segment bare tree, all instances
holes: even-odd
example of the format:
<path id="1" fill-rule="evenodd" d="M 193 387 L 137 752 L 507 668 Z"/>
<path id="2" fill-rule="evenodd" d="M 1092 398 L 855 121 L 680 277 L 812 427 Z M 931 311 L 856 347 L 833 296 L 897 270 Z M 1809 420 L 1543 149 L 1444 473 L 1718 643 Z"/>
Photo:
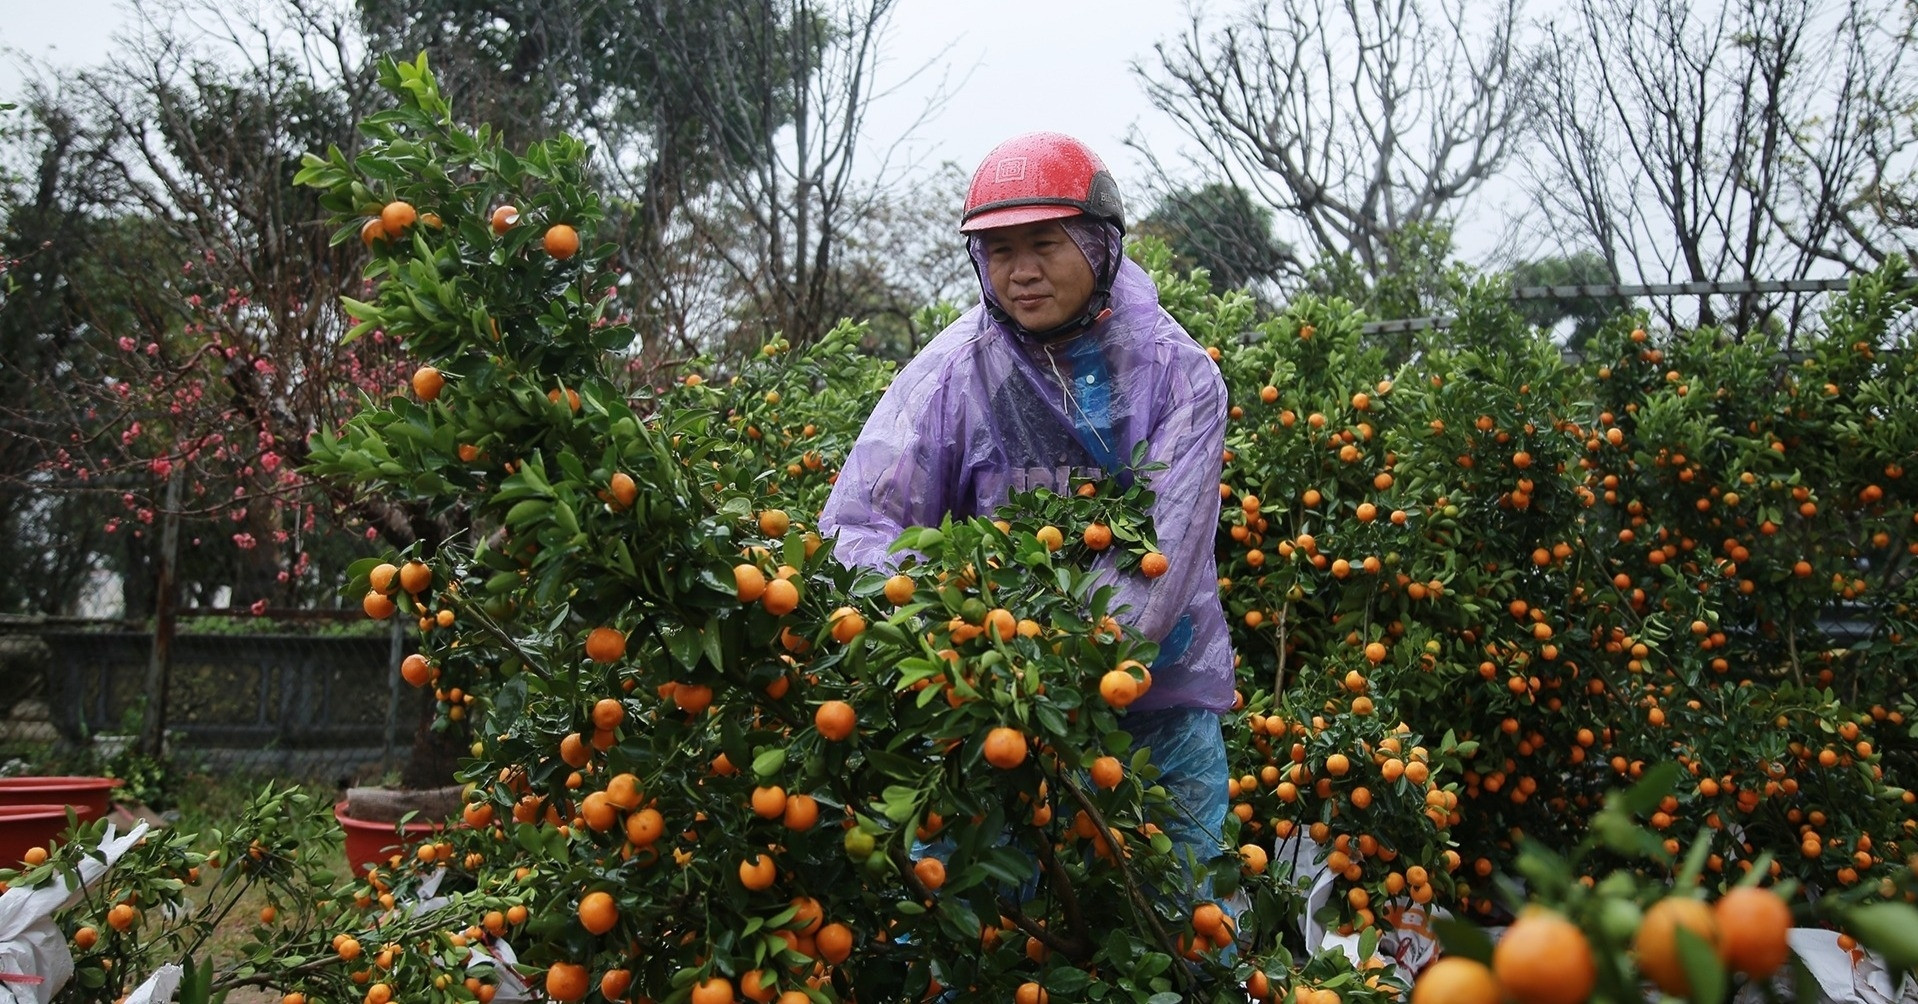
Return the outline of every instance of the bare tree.
<path id="1" fill-rule="evenodd" d="M 732 292 L 727 326 L 752 340 L 779 332 L 800 342 L 825 332 L 847 306 L 836 295 L 846 232 L 879 209 L 884 188 L 859 184 L 854 172 L 868 106 L 873 98 L 882 37 L 895 0 L 792 0 L 751 5 L 729 29 L 730 44 L 711 56 L 715 61 L 697 98 L 721 131 L 721 145 L 752 150 L 739 169 L 721 174 L 706 200 L 686 199 L 693 209 L 689 223 L 709 256 L 720 263 Z"/>
<path id="2" fill-rule="evenodd" d="M 979 299 L 978 279 L 957 224 L 970 175 L 958 165 L 947 161 L 928 177 L 910 185 L 887 185 L 862 194 L 860 217 L 851 221 L 841 238 L 840 264 L 832 270 L 833 286 L 828 298 L 845 314 L 870 321 L 872 345 L 881 353 L 900 359 L 908 358 L 934 333 L 921 323 L 925 307 L 944 303 L 964 308 Z"/>
<path id="3" fill-rule="evenodd" d="M 1277 211 L 1282 239 L 1299 249 L 1304 262 L 1347 254 L 1372 282 L 1400 270 L 1403 231 L 1447 228 L 1468 198 L 1500 171 L 1518 141 L 1526 58 L 1515 39 L 1519 2 L 1503 0 L 1494 7 L 1457 0 L 1264 0 L 1248 4 L 1221 27 L 1212 28 L 1196 10 L 1180 38 L 1156 45 L 1156 64 L 1134 64 L 1153 105 L 1169 115 L 1198 148 L 1197 170 L 1251 193 Z"/>
<path id="4" fill-rule="evenodd" d="M 1872 269 L 1891 254 L 1911 251 L 1879 193 L 1892 192 L 1911 166 L 1911 10 L 1902 0 L 1732 0 L 1712 8 L 1675 0 L 1580 0 L 1573 15 L 1547 27 L 1549 42 L 1531 117 L 1542 154 L 1528 165 L 1526 183 L 1540 212 L 1532 215 L 1541 244 L 1596 251 L 1617 281 L 1707 281 L 1791 279 Z M 1667 323 L 1723 323 L 1739 334 L 1769 320 L 1786 301 L 1782 295 L 1743 294 L 1699 297 L 1690 313 L 1662 303 Z"/>

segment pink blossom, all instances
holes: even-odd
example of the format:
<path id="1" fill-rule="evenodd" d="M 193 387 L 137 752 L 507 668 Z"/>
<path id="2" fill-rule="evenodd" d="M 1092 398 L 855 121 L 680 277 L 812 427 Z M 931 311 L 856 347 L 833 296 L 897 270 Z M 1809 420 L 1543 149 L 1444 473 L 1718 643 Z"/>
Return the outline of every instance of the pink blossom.
<path id="1" fill-rule="evenodd" d="M 270 363 L 265 358 L 257 358 L 253 364 L 253 368 L 258 372 L 263 374 L 271 372 L 272 368 Z"/>
<path id="2" fill-rule="evenodd" d="M 369 541 L 377 539 L 378 535 L 376 528 L 369 526 L 365 531 L 364 536 Z"/>
<path id="3" fill-rule="evenodd" d="M 198 547 L 202 545 L 202 538 L 196 536 L 191 539 L 191 546 Z"/>
<path id="4" fill-rule="evenodd" d="M 264 598 L 256 601 L 250 605 L 249 610 L 253 616 L 261 616 L 265 615 L 268 609 L 268 601 Z"/>
<path id="5" fill-rule="evenodd" d="M 136 517 L 139 522 L 150 525 L 154 520 L 155 514 L 153 509 L 146 507 L 142 507 L 136 511 Z"/>
<path id="6" fill-rule="evenodd" d="M 155 458 L 149 465 L 151 472 L 157 477 L 165 478 L 171 473 L 172 467 L 172 463 L 165 458 Z"/>
<path id="7" fill-rule="evenodd" d="M 130 509 L 135 507 L 136 503 L 135 496 L 131 493 L 123 493 L 121 499 L 123 506 Z"/>
<path id="8" fill-rule="evenodd" d="M 188 301 L 191 306 L 196 308 L 200 307 L 202 303 L 201 295 L 195 294 L 188 297 Z"/>
<path id="9" fill-rule="evenodd" d="M 287 570 L 282 570 L 277 573 L 276 578 L 279 583 L 287 583 L 290 579 L 290 574 Z"/>
<path id="10" fill-rule="evenodd" d="M 274 530 L 273 537 L 276 543 L 285 544 L 290 539 L 290 535 L 284 530 Z"/>
<path id="11" fill-rule="evenodd" d="M 136 347 L 136 342 L 131 337 L 125 336 L 121 336 L 118 340 L 118 345 L 121 350 L 127 352 L 133 351 Z"/>
<path id="12" fill-rule="evenodd" d="M 121 524 L 121 520 L 117 518 L 109 518 L 104 525 L 104 531 L 110 534 L 117 532 Z"/>
<path id="13" fill-rule="evenodd" d="M 249 550 L 255 547 L 257 543 L 254 537 L 249 533 L 237 533 L 232 536 L 233 543 L 242 550 Z"/>
<path id="14" fill-rule="evenodd" d="M 261 468 L 270 473 L 277 470 L 281 459 L 276 453 L 269 451 L 262 454 L 259 459 Z"/>
<path id="15" fill-rule="evenodd" d="M 157 356 L 159 351 L 159 347 L 157 343 L 151 342 L 146 345 L 145 350 L 146 354 L 150 356 Z"/>

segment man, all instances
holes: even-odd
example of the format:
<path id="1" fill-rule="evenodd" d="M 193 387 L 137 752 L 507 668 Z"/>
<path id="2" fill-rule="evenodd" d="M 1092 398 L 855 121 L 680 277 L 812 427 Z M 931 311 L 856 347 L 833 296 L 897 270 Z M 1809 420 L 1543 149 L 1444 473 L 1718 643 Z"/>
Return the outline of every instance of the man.
<path id="1" fill-rule="evenodd" d="M 1187 818 L 1167 832 L 1203 860 L 1216 853 L 1227 804 L 1228 773 L 1218 716 L 1234 703 L 1233 659 L 1218 590 L 1213 548 L 1227 404 L 1223 381 L 1207 353 L 1158 305 L 1156 288 L 1143 270 L 1122 255 L 1123 209 L 1117 186 L 1099 158 L 1082 143 L 1058 133 L 1030 133 L 1004 142 L 988 155 L 973 176 L 960 225 L 981 281 L 982 301 L 932 340 L 898 375 L 865 425 L 820 516 L 821 531 L 836 536 L 836 555 L 851 567 L 888 566 L 887 548 L 905 527 L 992 513 L 1013 492 L 1045 487 L 1064 494 L 1075 477 L 1125 476 L 1136 444 L 1149 443 L 1148 462 L 1167 465 L 1151 475 L 1155 531 L 1171 570 L 1156 579 L 1122 576 L 1115 604 L 1130 608 L 1118 616 L 1162 647 L 1152 669 L 1153 684 L 1122 719 L 1136 744 L 1149 747 Z"/>

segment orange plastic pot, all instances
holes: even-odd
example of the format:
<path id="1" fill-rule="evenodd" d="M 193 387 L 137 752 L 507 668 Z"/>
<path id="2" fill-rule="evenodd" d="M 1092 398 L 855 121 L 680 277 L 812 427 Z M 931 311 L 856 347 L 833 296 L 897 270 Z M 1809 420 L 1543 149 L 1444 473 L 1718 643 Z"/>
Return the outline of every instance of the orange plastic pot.
<path id="1" fill-rule="evenodd" d="M 67 805 L 51 803 L 0 805 L 0 866 L 16 867 L 30 848 L 39 847 L 51 848 L 57 838 L 67 827 Z M 90 815 L 89 810 L 76 806 L 76 813 L 82 822 Z"/>
<path id="2" fill-rule="evenodd" d="M 444 823 L 420 821 L 410 822 L 397 831 L 395 823 L 362 820 L 347 815 L 347 801 L 341 800 L 334 805 L 334 814 L 344 830 L 345 853 L 350 866 L 356 875 L 363 875 L 369 866 L 385 865 L 394 852 L 405 852 L 447 827 Z"/>
<path id="3" fill-rule="evenodd" d="M 49 804 L 65 805 L 88 810 L 81 815 L 93 818 L 104 816 L 108 812 L 110 792 L 121 783 L 118 779 L 93 776 L 24 776 L 20 777 L 0 777 L 0 806 L 44 805 Z"/>

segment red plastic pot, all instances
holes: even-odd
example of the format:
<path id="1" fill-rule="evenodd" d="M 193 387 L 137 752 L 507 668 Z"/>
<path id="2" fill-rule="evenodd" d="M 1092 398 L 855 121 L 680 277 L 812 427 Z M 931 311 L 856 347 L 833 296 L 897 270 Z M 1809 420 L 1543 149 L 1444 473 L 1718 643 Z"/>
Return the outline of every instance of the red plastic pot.
<path id="1" fill-rule="evenodd" d="M 404 852 L 446 828 L 443 822 L 415 821 L 405 824 L 402 837 L 394 822 L 377 822 L 358 819 L 347 815 L 347 803 L 343 800 L 335 803 L 334 814 L 344 830 L 346 859 L 356 875 L 363 875 L 369 866 L 384 865 L 395 851 Z"/>
<path id="2" fill-rule="evenodd" d="M 109 792 L 121 783 L 117 779 L 93 776 L 23 776 L 19 777 L 0 777 L 0 806 L 43 805 L 49 804 L 68 805 L 89 810 L 81 815 L 96 818 L 106 815 L 109 807 Z"/>
<path id="3" fill-rule="evenodd" d="M 41 847 L 51 849 L 56 837 L 67 828 L 67 805 L 49 803 L 0 805 L 0 866 L 16 867 L 30 848 Z M 76 813 L 82 822 L 90 816 L 90 810 L 76 806 Z"/>

